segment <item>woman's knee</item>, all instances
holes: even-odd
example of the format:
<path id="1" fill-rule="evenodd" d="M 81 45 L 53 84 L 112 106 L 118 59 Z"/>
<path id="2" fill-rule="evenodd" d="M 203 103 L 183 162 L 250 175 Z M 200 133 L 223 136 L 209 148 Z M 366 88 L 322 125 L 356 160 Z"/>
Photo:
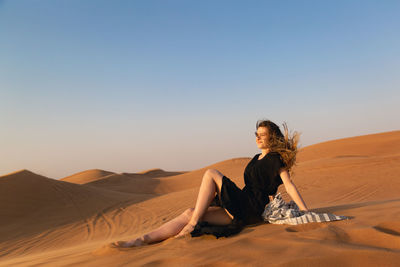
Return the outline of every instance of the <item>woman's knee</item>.
<path id="1" fill-rule="evenodd" d="M 223 176 L 222 173 L 215 169 L 207 169 L 206 171 L 206 175 L 210 177 L 221 177 Z"/>

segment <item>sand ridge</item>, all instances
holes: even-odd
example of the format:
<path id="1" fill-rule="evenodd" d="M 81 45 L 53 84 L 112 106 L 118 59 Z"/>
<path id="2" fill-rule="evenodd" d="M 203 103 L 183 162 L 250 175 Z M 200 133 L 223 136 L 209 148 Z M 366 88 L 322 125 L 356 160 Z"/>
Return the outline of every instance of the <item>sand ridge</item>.
<path id="1" fill-rule="evenodd" d="M 264 224 L 246 227 L 239 235 L 217 239 L 211 236 L 167 241 L 137 249 L 119 250 L 108 249 L 105 245 L 112 241 L 137 236 L 155 228 L 178 215 L 186 209 L 194 206 L 202 176 L 207 168 L 216 168 L 237 183 L 239 187 L 243 186 L 243 171 L 251 156 L 226 160 L 189 172 L 168 172 L 158 169 L 150 170 L 135 174 L 123 173 L 119 174 L 98 169 L 85 171 L 59 180 L 51 179 L 26 170 L 17 171 L 0 177 L 0 266 L 64 266 L 69 265 L 92 266 L 139 266 L 143 265 L 240 266 L 397 266 L 400 259 L 400 156 L 400 131 L 389 132 L 335 140 L 306 147 L 299 153 L 298 162 L 293 180 L 310 208 L 314 211 L 327 212 L 349 216 L 351 220 L 325 223 L 315 223 L 297 226 Z M 279 189 L 285 199 L 289 200 L 282 185 Z"/>
<path id="2" fill-rule="evenodd" d="M 100 179 L 105 176 L 112 174 L 114 174 L 113 172 L 97 169 L 90 169 L 92 170 L 88 170 L 84 171 L 64 177 L 58 180 L 79 184 L 83 184 Z"/>

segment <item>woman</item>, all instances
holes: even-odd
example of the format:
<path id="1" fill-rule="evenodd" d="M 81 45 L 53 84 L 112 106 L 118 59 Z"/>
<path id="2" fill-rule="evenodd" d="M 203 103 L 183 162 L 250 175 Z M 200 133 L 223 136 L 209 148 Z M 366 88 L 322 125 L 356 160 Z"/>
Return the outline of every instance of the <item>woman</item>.
<path id="1" fill-rule="evenodd" d="M 215 169 L 208 169 L 204 175 L 200 187 L 195 207 L 188 209 L 176 218 L 168 222 L 151 232 L 130 241 L 120 241 L 112 243 L 112 247 L 129 247 L 140 246 L 157 242 L 173 237 L 181 237 L 191 233 L 199 222 L 206 222 L 216 225 L 228 225 L 237 220 L 244 225 L 263 222 L 261 215 L 266 205 L 270 200 L 269 196 L 276 194 L 279 185 L 283 183 L 287 192 L 301 210 L 308 211 L 307 207 L 291 179 L 289 173 L 295 162 L 297 150 L 298 133 L 290 137 L 285 123 L 284 126 L 285 136 L 276 124 L 268 120 L 259 120 L 256 124 L 256 143 L 261 152 L 255 155 L 245 168 L 244 177 L 245 185 L 243 189 L 238 188 L 231 180 Z M 210 206 L 214 200 L 217 206 Z"/>

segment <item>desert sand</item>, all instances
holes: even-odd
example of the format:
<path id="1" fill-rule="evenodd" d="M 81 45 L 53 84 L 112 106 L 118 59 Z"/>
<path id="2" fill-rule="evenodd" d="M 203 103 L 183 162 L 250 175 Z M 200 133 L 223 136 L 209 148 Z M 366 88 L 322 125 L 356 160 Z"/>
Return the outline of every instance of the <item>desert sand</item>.
<path id="1" fill-rule="evenodd" d="M 335 140 L 308 146 L 301 149 L 292 179 L 311 210 L 317 212 L 326 212 L 348 216 L 350 220 L 305 224 L 296 226 L 265 224 L 248 226 L 238 235 L 218 239 L 209 235 L 194 238 L 170 239 L 163 242 L 138 248 L 124 249 L 113 249 L 106 246 L 111 242 L 135 237 L 156 228 L 165 222 L 177 216 L 188 208 L 194 206 L 202 176 L 209 167 L 217 169 L 233 180 L 239 187 L 243 187 L 243 171 L 252 156 L 230 159 L 196 170 L 185 172 L 169 172 L 159 169 L 146 170 L 140 173 L 115 173 L 100 169 L 88 170 L 66 177 L 45 177 L 27 170 L 20 170 L 0 177 L 0 266 L 210 266 L 400 266 L 400 131 L 394 131 Z M 290 200 L 282 185 L 279 189 L 286 201 Z"/>

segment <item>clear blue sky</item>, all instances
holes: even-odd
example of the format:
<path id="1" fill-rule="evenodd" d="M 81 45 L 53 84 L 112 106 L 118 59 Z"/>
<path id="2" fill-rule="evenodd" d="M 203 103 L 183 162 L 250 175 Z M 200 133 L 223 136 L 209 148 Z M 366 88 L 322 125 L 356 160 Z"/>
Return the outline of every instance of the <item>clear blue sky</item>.
<path id="1" fill-rule="evenodd" d="M 83 170 L 98 168 L 116 172 L 136 172 L 152 168 L 174 171 L 195 169 L 235 157 L 251 157 L 258 152 L 253 134 L 256 120 L 266 118 L 281 124 L 286 121 L 291 129 L 302 133 L 302 146 L 339 138 L 400 129 L 400 1 L 170 1 L 28 0 L 0 1 L 0 175 L 24 168 L 52 178 L 60 178 Z"/>

